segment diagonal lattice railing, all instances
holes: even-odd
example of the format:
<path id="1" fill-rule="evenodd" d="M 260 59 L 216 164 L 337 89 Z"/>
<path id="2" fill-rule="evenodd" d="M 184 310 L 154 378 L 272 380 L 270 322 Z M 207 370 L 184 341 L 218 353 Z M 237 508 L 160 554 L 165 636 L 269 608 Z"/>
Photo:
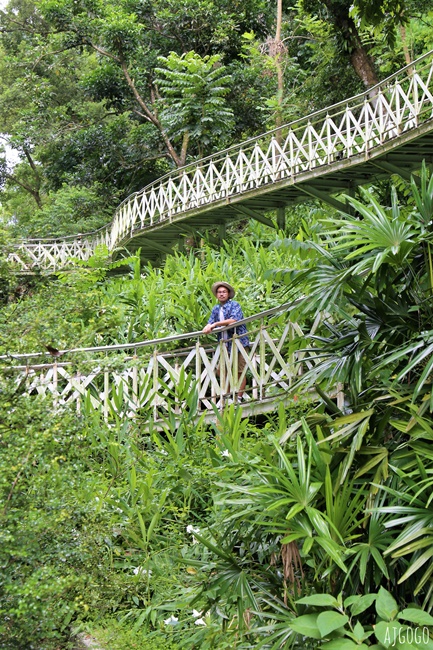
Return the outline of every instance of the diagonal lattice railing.
<path id="1" fill-rule="evenodd" d="M 290 311 L 296 306 L 296 302 L 272 309 L 240 321 L 247 324 L 251 346 L 246 350 L 235 335 L 230 353 L 225 342 L 209 345 L 209 336 L 200 331 L 139 343 L 61 351 L 58 358 L 46 361 L 47 352 L 1 356 L 2 373 L 15 375 L 18 382 L 25 383 L 27 393 L 52 398 L 56 405 L 75 404 L 79 412 L 85 402 L 93 408 L 102 411 L 107 420 L 114 414 L 120 416 L 132 416 L 144 409 L 156 421 L 171 414 L 178 415 L 184 410 L 190 408 L 193 399 L 195 413 L 213 415 L 231 400 L 236 401 L 240 386 L 246 376 L 247 382 L 242 399 L 244 415 L 273 410 L 276 401 L 295 400 L 294 385 L 298 378 L 315 365 L 314 349 L 305 353 L 305 337 L 315 333 L 321 322 L 320 314 L 309 327 L 303 329 L 290 319 Z M 246 363 L 244 369 L 240 373 L 238 349 Z M 178 348 L 183 342 L 187 347 Z"/>
<path id="2" fill-rule="evenodd" d="M 35 268 L 56 269 L 71 263 L 71 258 L 88 259 L 99 244 L 103 245 L 111 252 L 147 228 L 172 221 L 186 215 L 214 207 L 252 195 L 261 189 L 283 183 L 295 183 L 307 173 L 324 170 L 360 155 L 366 159 L 376 150 L 391 140 L 397 148 L 408 132 L 415 133 L 432 120 L 433 104 L 433 51 L 419 59 L 366 92 L 260 136 L 170 173 L 128 198 L 117 208 L 112 223 L 94 233 L 61 239 L 31 240 L 23 241 L 15 247 L 8 259 L 24 270 Z"/>

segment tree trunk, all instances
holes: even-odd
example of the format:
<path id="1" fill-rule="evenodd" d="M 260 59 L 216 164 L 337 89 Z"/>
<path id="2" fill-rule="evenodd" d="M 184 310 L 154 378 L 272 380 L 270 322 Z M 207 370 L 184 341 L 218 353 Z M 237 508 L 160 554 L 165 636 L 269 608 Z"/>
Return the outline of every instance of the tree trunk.
<path id="1" fill-rule="evenodd" d="M 348 15 L 348 5 L 339 3 L 334 0 L 323 0 L 331 15 L 336 29 L 346 41 L 350 55 L 350 62 L 355 72 L 362 82 L 366 89 L 376 85 L 379 81 L 373 62 L 362 42 L 355 21 Z"/>
<path id="2" fill-rule="evenodd" d="M 186 149 L 182 152 L 181 156 L 178 155 L 155 112 L 150 109 L 136 88 L 134 80 L 130 76 L 126 63 L 121 60 L 121 66 L 125 79 L 133 94 L 136 100 L 143 112 L 143 117 L 152 123 L 158 130 L 164 142 L 168 153 L 178 168 L 184 166 L 184 160 L 186 157 Z M 187 145 L 189 140 L 184 141 L 185 148 Z"/>
<path id="3" fill-rule="evenodd" d="M 371 59 L 363 46 L 360 43 L 359 46 L 353 49 L 350 56 L 351 63 L 356 73 L 363 83 L 366 88 L 367 89 L 375 85 L 379 82 L 373 63 Z"/>

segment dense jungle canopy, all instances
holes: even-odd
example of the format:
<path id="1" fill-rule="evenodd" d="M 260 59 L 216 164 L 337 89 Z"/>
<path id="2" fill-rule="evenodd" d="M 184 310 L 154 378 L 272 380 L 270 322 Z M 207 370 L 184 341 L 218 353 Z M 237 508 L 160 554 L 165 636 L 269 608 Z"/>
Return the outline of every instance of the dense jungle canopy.
<path id="1" fill-rule="evenodd" d="M 21 276 L 13 273 L 3 252 L 16 238 L 83 233 L 109 222 L 119 202 L 166 172 L 367 89 L 433 48 L 433 10 L 427 0 L 115 0 L 10 0 L 0 11 L 0 233 L 0 647 L 6 650 L 77 650 L 89 633 L 104 650 L 224 650 L 229 649 L 433 650 L 433 511 L 432 498 L 433 326 L 433 174 L 428 160 L 409 182 L 396 175 L 347 197 L 347 214 L 312 200 L 286 209 L 284 231 L 245 219 L 229 228 L 222 245 L 201 231 L 156 269 L 131 254 L 121 276 L 101 249 L 88 262 L 56 273 Z M 90 392 L 78 411 L 27 391 L 27 374 L 13 371 L 15 353 L 132 343 L 202 329 L 215 302 L 209 287 L 221 278 L 234 284 L 246 316 L 297 298 L 291 318 L 304 327 L 327 314 L 314 336 L 289 340 L 282 353 L 317 354 L 317 362 L 292 386 L 293 400 L 266 416 L 242 418 L 241 406 L 230 405 L 207 424 L 197 411 L 197 391 L 190 377 L 183 375 L 166 400 L 187 405 L 184 411 L 155 425 L 151 406 L 128 418 L 114 406 L 106 411 L 93 407 Z M 336 384 L 344 386 L 344 407 L 330 395 Z M 123 366 L 131 361 L 119 354 L 104 363 Z M 91 363 L 84 352 L 77 360 L 77 373 Z"/>

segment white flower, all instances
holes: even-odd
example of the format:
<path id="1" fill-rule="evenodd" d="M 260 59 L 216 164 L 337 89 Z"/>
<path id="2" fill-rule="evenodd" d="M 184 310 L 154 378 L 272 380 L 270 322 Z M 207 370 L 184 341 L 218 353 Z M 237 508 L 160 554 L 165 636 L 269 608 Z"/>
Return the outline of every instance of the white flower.
<path id="1" fill-rule="evenodd" d="M 194 608 L 192 614 L 193 618 L 199 618 L 202 614 L 202 612 L 199 612 L 196 610 Z"/>
<path id="2" fill-rule="evenodd" d="M 198 533 L 200 532 L 200 529 L 198 528 L 194 528 L 194 526 L 190 525 L 188 525 L 186 529 L 187 534 Z"/>
<path id="3" fill-rule="evenodd" d="M 194 537 L 193 533 L 200 533 L 200 529 L 199 528 L 195 528 L 191 525 L 188 525 L 186 529 L 186 531 L 188 534 L 192 534 L 192 543 L 194 544 L 198 543 L 197 539 Z"/>
<path id="4" fill-rule="evenodd" d="M 174 626 L 178 623 L 178 618 L 174 617 L 176 616 L 171 615 L 170 618 L 164 620 L 165 625 L 169 625 Z"/>
<path id="5" fill-rule="evenodd" d="M 228 449 L 226 449 L 222 451 L 221 454 L 224 457 L 229 457 L 230 455 L 230 453 Z"/>
<path id="6" fill-rule="evenodd" d="M 147 570 L 140 566 L 134 568 L 133 572 L 135 575 L 139 575 L 149 576 L 149 578 L 152 574 L 152 570 Z"/>
<path id="7" fill-rule="evenodd" d="M 195 620 L 195 625 L 202 625 L 206 626 L 206 623 L 203 618 L 200 618 Z"/>

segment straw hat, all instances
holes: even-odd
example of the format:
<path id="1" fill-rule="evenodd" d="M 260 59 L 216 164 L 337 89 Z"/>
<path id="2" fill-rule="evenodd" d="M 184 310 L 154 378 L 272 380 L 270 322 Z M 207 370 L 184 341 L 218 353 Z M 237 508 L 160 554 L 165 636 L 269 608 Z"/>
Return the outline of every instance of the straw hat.
<path id="1" fill-rule="evenodd" d="M 222 281 L 218 281 L 220 282 L 215 282 L 212 286 L 211 290 L 215 297 L 217 296 L 217 291 L 218 287 L 222 286 L 228 289 L 229 293 L 229 298 L 231 299 L 233 298 L 235 294 L 235 290 L 231 285 L 226 282 Z"/>

